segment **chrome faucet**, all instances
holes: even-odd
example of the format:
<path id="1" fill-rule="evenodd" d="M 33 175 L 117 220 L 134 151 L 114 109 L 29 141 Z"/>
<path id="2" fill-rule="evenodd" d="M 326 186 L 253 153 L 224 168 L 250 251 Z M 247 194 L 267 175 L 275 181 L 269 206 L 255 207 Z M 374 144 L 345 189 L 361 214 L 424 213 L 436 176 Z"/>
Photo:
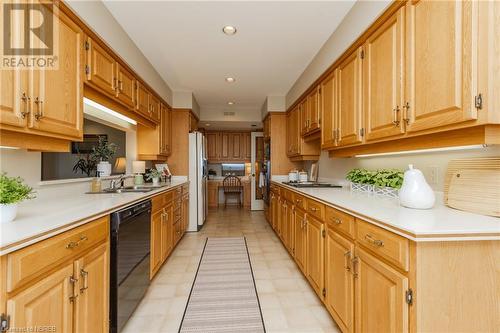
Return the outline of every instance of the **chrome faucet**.
<path id="1" fill-rule="evenodd" d="M 123 174 L 118 178 L 117 179 L 113 179 L 110 181 L 110 185 L 109 189 L 114 190 L 122 187 L 122 183 L 124 179 L 130 178 L 133 176 L 129 175 Z M 117 184 L 120 184 L 119 188 L 118 186 L 117 188 Z"/>

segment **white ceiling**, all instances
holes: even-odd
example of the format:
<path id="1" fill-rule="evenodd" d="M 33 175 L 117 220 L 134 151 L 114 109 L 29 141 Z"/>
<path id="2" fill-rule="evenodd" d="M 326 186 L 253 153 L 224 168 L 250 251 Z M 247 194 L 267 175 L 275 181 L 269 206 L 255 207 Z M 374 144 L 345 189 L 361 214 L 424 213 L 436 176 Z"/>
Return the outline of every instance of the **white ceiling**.
<path id="1" fill-rule="evenodd" d="M 105 5 L 163 78 L 173 90 L 192 91 L 200 105 L 202 118 L 204 109 L 235 110 L 255 110 L 257 120 L 260 116 L 261 108 L 267 95 L 285 95 L 353 5 L 354 0 L 341 1 L 218 1 L 106 1 Z M 223 25 L 235 25 L 238 30 L 237 35 L 229 36 L 222 33 Z M 226 83 L 224 79 L 229 76 L 236 78 L 236 83 Z M 236 105 L 228 106 L 227 101 L 234 101 Z"/>

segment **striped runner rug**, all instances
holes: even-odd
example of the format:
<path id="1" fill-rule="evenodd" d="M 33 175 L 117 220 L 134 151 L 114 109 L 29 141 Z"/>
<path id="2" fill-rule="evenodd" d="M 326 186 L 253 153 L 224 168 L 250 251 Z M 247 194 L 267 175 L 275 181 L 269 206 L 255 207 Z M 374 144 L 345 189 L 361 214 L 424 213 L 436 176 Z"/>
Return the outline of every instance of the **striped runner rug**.
<path id="1" fill-rule="evenodd" d="M 207 238 L 198 269 L 179 330 L 182 333 L 195 332 L 199 333 L 248 332 L 265 332 L 261 311 L 245 238 L 238 237 L 236 238 Z"/>

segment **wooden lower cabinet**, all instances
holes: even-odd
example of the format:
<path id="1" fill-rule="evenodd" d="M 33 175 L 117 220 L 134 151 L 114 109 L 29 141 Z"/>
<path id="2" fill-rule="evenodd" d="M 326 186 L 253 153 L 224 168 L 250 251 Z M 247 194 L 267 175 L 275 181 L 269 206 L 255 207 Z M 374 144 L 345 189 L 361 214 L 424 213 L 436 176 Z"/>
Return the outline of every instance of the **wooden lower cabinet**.
<path id="1" fill-rule="evenodd" d="M 351 259 L 354 254 L 354 244 L 345 238 L 334 232 L 332 228 L 327 228 L 327 233 L 325 243 L 325 288 L 326 290 L 324 303 L 327 309 L 335 320 L 343 332 L 353 332 L 354 322 L 354 279 L 352 269 Z"/>
<path id="2" fill-rule="evenodd" d="M 285 245 L 290 253 L 293 255 L 295 246 L 295 241 L 294 237 L 295 231 L 295 226 L 294 222 L 295 220 L 294 211 L 295 209 L 292 203 L 288 202 L 287 201 L 288 208 L 288 212 L 285 223 L 286 227 Z"/>
<path id="3" fill-rule="evenodd" d="M 164 216 L 163 210 L 153 213 L 151 219 L 151 245 L 150 268 L 150 277 L 152 278 L 157 271 L 161 265 L 162 261 L 162 255 L 161 250 L 162 246 L 162 227 Z"/>
<path id="4" fill-rule="evenodd" d="M 65 332 L 72 332 L 73 318 L 73 302 L 69 300 L 77 291 L 74 284 L 69 281 L 73 274 L 73 263 L 71 262 L 45 277 L 40 281 L 29 286 L 23 291 L 11 298 L 7 300 L 7 313 L 10 317 L 10 327 L 26 328 L 43 327 L 41 326 L 54 327 L 56 331 Z"/>
<path id="5" fill-rule="evenodd" d="M 208 203 L 208 207 L 211 208 L 217 208 L 218 206 L 218 199 L 219 191 L 218 184 L 210 182 L 208 182 L 207 189 L 207 193 L 208 199 L 207 197 Z"/>
<path id="6" fill-rule="evenodd" d="M 34 332 L 38 326 L 52 332 L 90 332 L 103 333 L 109 330 L 109 216 L 97 220 L 21 249 L 0 258 L 4 268 L 0 273 L 0 281 L 8 281 L 13 278 L 20 283 L 1 288 L 2 304 L 6 299 L 6 316 L 10 318 L 9 327 Z M 33 273 L 28 268 L 33 265 L 32 260 L 43 263 L 42 267 Z M 25 279 L 15 279 L 19 271 Z M 50 249 L 50 255 L 45 254 L 43 249 Z M 80 243 L 74 243 L 78 238 Z M 0 305 L 2 310 L 5 303 Z M 28 274 L 24 273 L 28 269 Z"/>
<path id="7" fill-rule="evenodd" d="M 354 293 L 355 297 L 354 301 L 355 307 L 355 332 L 408 332 L 408 327 L 409 323 L 408 319 L 409 307 L 405 300 L 405 294 L 408 289 L 408 278 L 390 266 L 384 263 L 360 248 L 355 248 L 356 256 L 354 260 L 354 264 L 355 288 Z"/>
<path id="8" fill-rule="evenodd" d="M 307 238 L 306 225 L 305 227 L 306 219 L 305 213 L 303 210 L 295 208 L 294 212 L 295 218 L 294 216 L 295 224 L 295 246 L 294 257 L 295 261 L 300 269 L 305 275 L 306 269 L 306 259 L 307 261 L 306 253 L 307 249 L 306 248 Z"/>
<path id="9" fill-rule="evenodd" d="M 324 298 L 324 233 L 324 224 L 320 221 L 318 219 L 307 216 L 306 221 L 306 276 L 313 288 L 320 298 Z"/>
<path id="10" fill-rule="evenodd" d="M 109 281 L 108 267 L 110 263 L 106 244 L 102 244 L 79 260 L 77 262 L 75 267 L 76 271 L 74 276 L 78 276 L 78 286 L 76 291 L 79 299 L 76 303 L 75 332 L 102 333 L 108 332 L 108 318 L 109 300 L 108 293 L 104 292 L 107 288 Z"/>
<path id="11" fill-rule="evenodd" d="M 172 234 L 171 229 L 172 231 L 173 211 L 173 205 L 168 205 L 170 206 L 165 207 L 162 221 L 161 226 L 161 246 L 160 244 L 161 252 L 161 258 L 160 264 L 166 259 L 173 249 L 173 243 Z"/>

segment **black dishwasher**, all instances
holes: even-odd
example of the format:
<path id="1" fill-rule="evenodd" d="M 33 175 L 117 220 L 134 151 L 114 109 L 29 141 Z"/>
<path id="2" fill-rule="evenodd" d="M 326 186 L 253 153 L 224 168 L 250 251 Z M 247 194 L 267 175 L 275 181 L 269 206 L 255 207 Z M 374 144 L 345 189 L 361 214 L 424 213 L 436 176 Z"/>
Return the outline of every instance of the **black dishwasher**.
<path id="1" fill-rule="evenodd" d="M 115 333 L 120 332 L 142 299 L 149 285 L 150 261 L 151 207 L 151 200 L 146 200 L 111 214 L 111 237 L 110 300 L 110 332 Z"/>

